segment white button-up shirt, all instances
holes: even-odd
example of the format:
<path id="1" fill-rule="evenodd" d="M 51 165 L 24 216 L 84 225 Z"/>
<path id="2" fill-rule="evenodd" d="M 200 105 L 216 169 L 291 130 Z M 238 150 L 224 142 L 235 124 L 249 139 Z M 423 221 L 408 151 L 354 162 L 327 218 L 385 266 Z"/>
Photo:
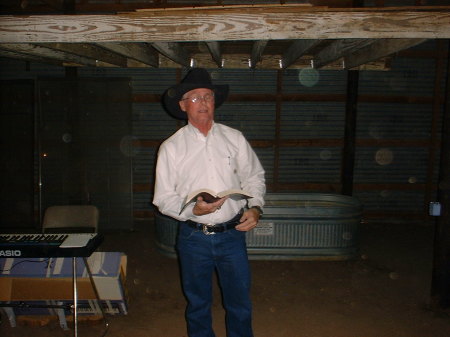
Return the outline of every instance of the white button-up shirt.
<path id="1" fill-rule="evenodd" d="M 238 213 L 241 208 L 246 206 L 247 200 L 237 200 L 228 199 L 218 211 L 201 216 L 196 216 L 192 213 L 194 202 L 179 213 L 187 195 L 193 191 L 205 188 L 218 192 L 231 189 L 242 189 L 253 196 L 248 202 L 249 206 L 264 206 L 265 185 L 264 170 L 251 146 L 240 131 L 215 122 L 206 137 L 196 128 L 189 123 L 163 142 L 159 150 L 156 171 L 156 177 L 153 203 L 157 206 L 161 213 L 182 221 L 189 219 L 203 223 L 221 223 L 229 220 Z"/>

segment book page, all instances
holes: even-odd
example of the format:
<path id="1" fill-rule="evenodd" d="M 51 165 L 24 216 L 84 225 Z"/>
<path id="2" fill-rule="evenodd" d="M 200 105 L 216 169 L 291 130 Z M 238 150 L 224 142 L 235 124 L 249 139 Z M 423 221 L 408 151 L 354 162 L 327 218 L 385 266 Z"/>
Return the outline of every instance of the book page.
<path id="1" fill-rule="evenodd" d="M 221 198 L 226 196 L 230 196 L 232 198 L 237 198 L 236 200 L 243 198 L 252 198 L 252 196 L 248 193 L 242 190 L 236 189 L 232 189 L 224 191 L 223 191 L 217 194 L 218 197 Z"/>
<path id="2" fill-rule="evenodd" d="M 187 196 L 185 200 L 185 204 L 189 203 L 196 200 L 199 196 L 202 196 L 205 201 L 210 203 L 216 201 L 218 198 L 217 193 L 209 189 L 201 189 L 192 192 Z M 211 200 L 212 201 L 207 201 L 207 200 Z"/>
<path id="3" fill-rule="evenodd" d="M 214 202 L 222 198 L 227 196 L 234 200 L 247 199 L 252 197 L 249 193 L 239 189 L 231 189 L 227 190 L 217 193 L 209 189 L 205 188 L 191 192 L 186 198 L 182 206 L 181 210 L 179 214 L 181 214 L 185 207 L 192 202 L 195 202 L 200 195 L 206 203 L 210 203 Z"/>

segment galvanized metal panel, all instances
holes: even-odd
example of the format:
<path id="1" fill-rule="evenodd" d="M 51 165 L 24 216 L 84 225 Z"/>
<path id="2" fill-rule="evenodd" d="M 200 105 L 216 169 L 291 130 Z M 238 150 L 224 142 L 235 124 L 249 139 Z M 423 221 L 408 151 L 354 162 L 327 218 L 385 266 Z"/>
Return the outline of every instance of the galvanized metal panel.
<path id="1" fill-rule="evenodd" d="M 225 84 L 230 86 L 230 94 L 250 94 L 265 93 L 274 94 L 276 93 L 277 71 L 271 70 L 236 69 L 229 69 L 225 68 L 221 69 L 215 68 L 208 69 L 214 84 Z M 172 69 L 157 69 L 154 71 L 163 71 L 165 82 L 157 81 L 160 79 L 156 78 L 155 79 L 164 90 L 176 83 L 176 70 Z M 184 77 L 187 73 L 189 69 L 183 69 L 181 73 L 181 77 Z"/>
<path id="2" fill-rule="evenodd" d="M 281 139 L 327 139 L 331 138 L 338 139 L 343 138 L 344 134 L 345 118 L 345 103 L 315 102 L 286 102 L 282 104 L 281 121 Z"/>
<path id="3" fill-rule="evenodd" d="M 283 76 L 283 93 L 298 93 L 305 94 L 309 93 L 320 94 L 346 94 L 346 84 L 347 72 L 336 70 L 323 70 L 311 68 L 304 68 L 302 69 L 289 69 L 284 71 Z"/>
<path id="4" fill-rule="evenodd" d="M 152 205 L 153 195 L 153 191 L 134 191 L 133 196 L 133 211 L 151 211 L 155 210 L 155 208 L 153 204 Z"/>
<path id="5" fill-rule="evenodd" d="M 34 204 L 36 200 L 34 194 L 36 183 L 36 178 L 34 174 L 34 162 L 35 118 L 33 109 L 34 93 L 34 84 L 32 80 L 0 81 L 0 151 L 1 155 L 0 174 L 0 230 L 13 227 L 17 229 L 35 227 L 35 215 Z"/>
<path id="6" fill-rule="evenodd" d="M 169 87 L 176 84 L 176 78 L 177 69 L 166 69 L 144 68 L 94 68 L 84 67 L 79 69 L 80 76 L 91 77 L 131 77 L 131 86 L 134 94 L 161 94 Z"/>
<path id="7" fill-rule="evenodd" d="M 132 122 L 133 136 L 139 139 L 158 140 L 166 139 L 178 129 L 178 122 L 165 111 L 160 103 L 133 103 L 133 109 Z"/>
<path id="8" fill-rule="evenodd" d="M 363 103 L 358 103 L 357 130 L 357 140 L 430 140 L 432 104 L 378 103 Z M 427 183 L 428 149 L 420 146 L 379 148 L 375 146 L 358 148 L 355 170 L 355 183 Z M 435 60 L 431 58 L 409 58 L 396 56 L 392 60 L 392 71 L 361 71 L 359 79 L 359 95 L 432 97 L 434 93 Z M 281 139 L 334 139 L 343 137 L 345 102 L 284 102 L 281 107 Z M 337 183 L 340 178 L 340 148 L 316 147 L 280 148 L 280 183 L 301 182 Z M 249 140 L 275 140 L 276 102 L 235 102 L 227 101 L 216 113 L 218 121 L 241 130 Z M 328 95 L 340 94 L 345 96 L 347 76 L 345 71 L 302 69 L 283 69 L 282 94 L 321 94 Z M 178 69 L 161 69 L 79 68 L 79 76 L 111 78 L 116 77 L 130 77 L 133 94 L 161 94 L 170 86 L 176 83 Z M 166 113 L 159 103 L 133 103 L 133 132 L 124 141 L 125 145 L 133 140 L 138 144 L 140 139 L 163 140 L 174 132 L 180 124 Z M 279 71 L 273 70 L 250 70 L 210 69 L 214 82 L 220 84 L 229 84 L 231 94 L 275 94 Z M 65 76 L 64 68 L 31 63 L 28 70 L 25 62 L 2 59 L 2 78 L 35 78 L 39 76 Z M 130 152 L 135 162 L 134 173 L 136 183 L 152 183 L 155 148 L 145 148 L 139 145 Z M 273 183 L 275 148 L 255 148 L 265 170 L 268 183 Z M 399 200 L 409 199 L 404 205 L 397 201 L 397 207 L 410 207 L 414 210 L 420 209 L 424 191 L 390 192 Z M 364 195 L 364 201 L 373 209 L 381 211 L 392 207 L 391 200 L 379 197 L 379 192 L 368 191 Z M 429 41 L 413 48 L 421 50 L 435 50 L 436 41 Z M 381 165 L 375 160 L 388 161 L 392 155 L 393 163 Z M 55 126 L 53 137 L 58 141 L 61 136 Z M 60 109 L 51 112 L 55 117 L 66 112 Z M 142 192 L 144 201 L 150 192 Z"/>
<path id="9" fill-rule="evenodd" d="M 272 184 L 274 181 L 274 157 L 275 157 L 273 148 L 255 148 L 254 146 L 254 150 L 263 167 L 265 171 L 265 174 L 266 184 Z"/>
<path id="10" fill-rule="evenodd" d="M 254 139 L 263 140 L 273 140 L 275 137 L 275 125 L 276 107 L 274 102 L 244 102 L 236 103 L 226 103 L 218 109 L 216 110 L 217 122 L 219 122 L 239 130 L 244 134 L 246 138 L 250 140 Z"/>
<path id="11" fill-rule="evenodd" d="M 40 133 L 42 148 L 46 155 L 42 160 L 42 201 L 43 209 L 51 205 L 90 203 L 98 207 L 101 214 L 99 221 L 100 228 L 107 229 L 132 228 L 132 176 L 128 137 L 130 136 L 131 100 L 126 80 L 109 78 L 107 82 L 103 80 L 43 80 L 39 82 L 42 128 Z M 47 116 L 52 130 L 47 138 L 46 128 Z M 65 112 L 58 114 L 58 110 Z"/>
<path id="12" fill-rule="evenodd" d="M 35 78 L 38 76 L 47 76 L 64 77 L 65 72 L 64 67 L 54 66 L 47 64 L 32 62 L 28 63 L 24 61 L 15 60 L 8 58 L 0 57 L 0 79 L 26 79 Z"/>
<path id="13" fill-rule="evenodd" d="M 378 191 L 354 191 L 354 196 L 360 200 L 363 203 L 365 211 L 381 213 L 386 212 L 408 212 L 415 213 L 420 212 L 425 209 L 424 192 L 419 190 L 415 191 L 382 190 Z"/>
<path id="14" fill-rule="evenodd" d="M 359 94 L 395 96 L 417 96 L 421 97 L 425 96 L 432 97 L 434 92 L 435 59 L 429 58 L 425 59 L 421 58 L 401 58 L 397 57 L 392 59 L 392 69 L 389 71 L 361 71 L 359 79 Z"/>
<path id="15" fill-rule="evenodd" d="M 272 70 L 232 69 L 210 69 L 210 74 L 215 84 L 228 84 L 230 87 L 230 94 L 252 94 L 263 93 L 274 94 L 276 93 L 277 71 Z"/>
<path id="16" fill-rule="evenodd" d="M 375 146 L 371 147 L 358 147 L 356 151 L 354 183 L 403 183 L 408 184 L 425 183 L 427 178 L 428 148 L 406 147 L 380 147 Z"/>
<path id="17" fill-rule="evenodd" d="M 156 162 L 157 148 L 153 147 L 139 147 L 136 152 L 135 156 L 133 158 L 133 182 L 136 184 L 153 184 L 153 178 L 154 180 L 153 172 Z"/>
<path id="18" fill-rule="evenodd" d="M 341 160 L 340 153 L 340 148 L 334 147 L 290 147 L 290 148 L 280 148 L 279 171 L 279 182 L 282 183 L 337 183 L 340 179 L 340 164 Z"/>
<path id="19" fill-rule="evenodd" d="M 419 139 L 428 140 L 431 135 L 433 108 L 432 104 L 370 103 L 358 103 L 357 130 L 357 139 L 376 139 L 380 140 L 385 139 L 405 139 L 415 140 Z"/>

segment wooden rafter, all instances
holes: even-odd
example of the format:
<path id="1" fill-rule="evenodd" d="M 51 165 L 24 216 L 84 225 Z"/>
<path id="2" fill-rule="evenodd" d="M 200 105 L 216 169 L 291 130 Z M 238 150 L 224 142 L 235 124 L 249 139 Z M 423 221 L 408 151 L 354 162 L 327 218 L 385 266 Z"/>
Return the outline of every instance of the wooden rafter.
<path id="1" fill-rule="evenodd" d="M 450 9 L 437 11 L 419 10 L 344 10 L 336 11 L 295 9 L 296 7 L 269 9 L 257 11 L 248 9 L 222 9 L 187 11 L 187 10 L 129 13 L 113 15 L 41 15 L 21 17 L 17 16 L 0 16 L 0 43 L 91 42 L 174 42 L 207 41 L 313 39 L 384 38 L 450 38 Z"/>
<path id="2" fill-rule="evenodd" d="M 112 52 L 140 62 L 149 66 L 158 67 L 158 53 L 149 44 L 145 43 L 97 43 L 97 45 L 103 48 Z"/>
<path id="3" fill-rule="evenodd" d="M 55 53 L 55 59 L 60 61 L 60 55 L 69 55 L 66 61 L 73 62 L 73 55 L 91 60 L 84 60 L 78 64 L 90 66 L 94 58 L 96 65 L 113 65 L 124 67 L 137 64 L 154 67 L 168 66 L 189 67 L 193 66 L 253 68 L 292 68 L 310 66 L 311 62 L 316 67 L 334 67 L 345 59 L 345 67 L 350 68 L 379 64 L 373 67 L 384 68 L 382 59 L 391 54 L 415 45 L 428 39 L 450 39 L 450 6 L 430 7 L 369 8 L 333 8 L 293 5 L 270 5 L 248 6 L 217 6 L 194 8 L 149 9 L 117 14 L 65 15 L 36 15 L 22 16 L 6 15 L 0 16 L 0 49 L 36 57 L 51 58 L 49 49 L 62 53 Z M 242 42 L 250 44 L 243 53 L 232 46 Z M 208 46 L 200 51 L 198 45 Z M 22 44 L 28 44 L 26 52 Z"/>

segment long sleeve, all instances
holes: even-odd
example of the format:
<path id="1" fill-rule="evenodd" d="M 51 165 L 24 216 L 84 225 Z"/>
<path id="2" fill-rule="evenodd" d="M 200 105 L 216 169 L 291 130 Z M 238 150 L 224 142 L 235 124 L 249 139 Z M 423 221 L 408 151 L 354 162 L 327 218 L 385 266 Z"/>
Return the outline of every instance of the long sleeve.
<path id="1" fill-rule="evenodd" d="M 156 176 L 154 196 L 153 202 L 162 213 L 182 221 L 189 219 L 206 223 L 219 223 L 228 220 L 247 204 L 245 200 L 226 200 L 220 211 L 201 216 L 196 216 L 192 214 L 193 205 L 189 206 L 180 214 L 181 207 L 187 195 L 193 191 L 205 188 L 218 192 L 230 189 L 242 189 L 253 195 L 249 202 L 250 206 L 257 205 L 262 207 L 264 203 L 265 186 L 264 171 L 255 153 L 241 132 L 221 124 L 215 124 L 206 137 L 189 123 L 164 142 L 159 149 L 156 170 Z"/>
<path id="2" fill-rule="evenodd" d="M 240 141 L 239 161 L 238 159 L 241 184 L 241 188 L 249 192 L 254 197 L 248 200 L 249 206 L 257 206 L 264 207 L 264 197 L 266 192 L 265 177 L 265 172 L 257 156 L 246 139 L 242 137 Z"/>
<path id="3" fill-rule="evenodd" d="M 178 216 L 181 205 L 183 201 L 183 197 L 177 193 L 174 182 L 177 176 L 177 172 L 174 159 L 169 152 L 167 146 L 163 143 L 158 152 L 155 180 L 155 186 L 153 203 L 157 206 L 160 212 L 167 215 L 180 220 L 186 220 Z"/>

